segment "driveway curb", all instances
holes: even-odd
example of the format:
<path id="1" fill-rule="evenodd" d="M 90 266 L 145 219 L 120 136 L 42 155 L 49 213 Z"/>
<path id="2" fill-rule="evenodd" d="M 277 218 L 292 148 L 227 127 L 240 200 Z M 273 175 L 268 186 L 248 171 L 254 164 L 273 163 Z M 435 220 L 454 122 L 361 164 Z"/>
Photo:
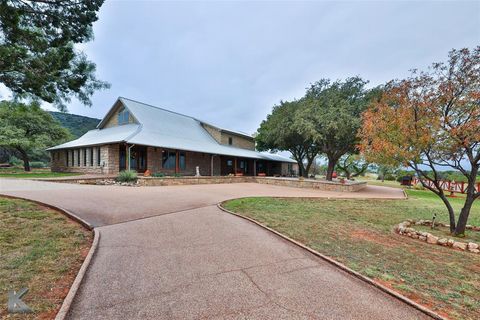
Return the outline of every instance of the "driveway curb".
<path id="1" fill-rule="evenodd" d="M 217 204 L 217 207 L 224 212 L 234 215 L 257 225 L 268 231 L 309 252 L 331 264 L 369 284 L 374 286 L 382 291 L 399 300 L 409 305 L 434 319 L 441 320 L 449 320 L 429 309 L 398 293 L 370 279 L 351 269 L 343 264 L 338 262 L 327 256 L 322 254 L 291 238 L 248 217 L 241 215 L 224 208 L 222 204 L 227 201 L 224 201 Z"/>
<path id="2" fill-rule="evenodd" d="M 62 304 L 62 305 L 55 318 L 55 320 L 64 320 L 68 313 L 78 290 L 87 271 L 93 257 L 98 247 L 100 236 L 100 232 L 96 229 L 94 229 L 94 239 L 91 247 L 86 258 L 85 259 L 72 285 L 69 290 L 69 291 Z"/>

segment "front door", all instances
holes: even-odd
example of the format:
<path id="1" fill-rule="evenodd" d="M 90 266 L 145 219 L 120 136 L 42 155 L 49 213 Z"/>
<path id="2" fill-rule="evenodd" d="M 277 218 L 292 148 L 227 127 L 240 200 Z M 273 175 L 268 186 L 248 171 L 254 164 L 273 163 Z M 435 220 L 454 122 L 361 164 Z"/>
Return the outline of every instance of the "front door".
<path id="1" fill-rule="evenodd" d="M 147 161 L 147 151 L 146 147 L 136 146 L 130 149 L 130 169 L 142 173 L 146 171 Z M 128 146 L 124 147 L 121 147 L 119 151 L 120 151 L 119 156 L 119 161 L 120 171 L 127 169 L 128 164 L 126 160 L 127 158 L 127 150 Z"/>

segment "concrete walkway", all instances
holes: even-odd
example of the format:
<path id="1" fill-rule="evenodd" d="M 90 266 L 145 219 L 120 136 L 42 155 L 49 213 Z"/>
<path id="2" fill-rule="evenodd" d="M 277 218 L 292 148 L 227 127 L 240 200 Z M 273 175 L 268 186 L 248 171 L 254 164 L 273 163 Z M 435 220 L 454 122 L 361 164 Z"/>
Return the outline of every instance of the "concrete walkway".
<path id="1" fill-rule="evenodd" d="M 72 307 L 70 319 L 282 319 L 428 319 L 425 315 L 356 278 L 349 275 L 318 258 L 247 221 L 220 211 L 216 206 L 219 201 L 244 196 L 371 197 L 403 197 L 401 190 L 378 187 L 370 187 L 359 193 L 337 193 L 254 184 L 208 185 L 134 188 L 126 187 L 77 185 L 32 181 L 0 179 L 0 193 L 28 198 L 59 206 L 73 212 L 98 227 L 100 234 L 100 245 Z"/>

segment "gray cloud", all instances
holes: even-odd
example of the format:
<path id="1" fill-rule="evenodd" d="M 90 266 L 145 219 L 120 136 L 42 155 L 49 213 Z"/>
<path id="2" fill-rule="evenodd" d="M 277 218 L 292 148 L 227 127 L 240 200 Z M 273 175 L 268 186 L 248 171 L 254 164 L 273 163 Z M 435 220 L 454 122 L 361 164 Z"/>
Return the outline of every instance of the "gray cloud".
<path id="1" fill-rule="evenodd" d="M 201 2 L 107 1 L 100 13 L 100 20 L 94 24 L 95 41 L 81 46 L 97 65 L 99 78 L 109 81 L 113 86 L 110 90 L 96 93 L 93 98 L 94 105 L 90 110 L 74 101 L 69 107 L 69 112 L 101 118 L 118 96 L 124 96 L 184 113 L 230 128 L 253 133 L 276 102 L 302 96 L 307 85 L 323 77 L 338 78 L 359 75 L 376 85 L 394 78 L 406 76 L 410 68 L 424 68 L 433 62 L 445 60 L 448 51 L 453 48 L 470 47 L 480 44 L 480 2 L 429 2 Z"/>

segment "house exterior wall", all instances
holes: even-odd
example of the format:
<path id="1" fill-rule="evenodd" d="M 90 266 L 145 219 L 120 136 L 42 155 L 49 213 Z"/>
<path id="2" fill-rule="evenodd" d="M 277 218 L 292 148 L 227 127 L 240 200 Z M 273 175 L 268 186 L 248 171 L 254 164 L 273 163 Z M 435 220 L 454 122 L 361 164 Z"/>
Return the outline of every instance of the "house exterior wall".
<path id="1" fill-rule="evenodd" d="M 212 175 L 211 169 L 213 157 L 213 175 L 218 176 L 233 173 L 234 165 L 229 172 L 225 162 L 229 159 L 234 163 L 236 157 L 230 157 L 213 155 L 206 153 L 173 150 L 156 147 L 147 147 L 147 169 L 152 173 L 164 173 L 165 175 L 172 176 L 177 173 L 183 176 L 194 176 L 196 173 L 196 168 L 198 165 L 201 176 L 208 176 Z M 118 174 L 120 163 L 119 155 L 120 147 L 126 147 L 118 144 L 111 144 L 99 146 L 71 149 L 56 150 L 51 152 L 51 170 L 54 172 L 74 172 L 94 174 Z M 163 152 L 172 151 L 177 152 L 177 160 L 180 152 L 185 152 L 185 169 L 178 168 L 177 172 L 174 167 L 171 169 L 163 168 L 162 163 Z M 265 173 L 268 175 L 290 175 L 288 169 L 288 163 L 272 162 L 265 161 Z M 237 171 L 240 171 L 240 160 L 247 162 L 247 170 L 243 173 L 246 175 L 254 175 L 254 160 L 245 158 L 237 158 Z M 100 148 L 100 162 L 98 162 L 98 148 Z M 90 150 L 93 150 L 93 166 L 91 160 L 91 154 Z M 294 170 L 297 164 L 293 164 Z M 67 151 L 68 153 L 68 165 L 67 162 Z"/>
<path id="2" fill-rule="evenodd" d="M 211 174 L 212 155 L 206 153 L 202 153 L 186 151 L 181 151 L 151 147 L 147 147 L 147 169 L 152 173 L 163 173 L 167 175 L 173 175 L 176 173 L 183 175 L 190 176 L 196 174 L 196 167 L 198 166 L 200 171 L 200 175 L 205 176 L 210 176 Z M 178 168 L 178 171 L 176 172 L 175 168 L 170 169 L 164 168 L 162 164 L 163 153 L 168 151 L 177 152 L 177 160 L 180 152 L 185 152 L 185 169 Z M 220 160 L 218 156 L 213 156 L 214 175 L 220 175 Z"/>
<path id="3" fill-rule="evenodd" d="M 207 124 L 202 124 L 203 128 L 219 143 L 225 145 L 230 145 L 229 141 L 230 137 L 232 141 L 232 146 L 234 147 L 251 150 L 255 150 L 255 143 L 253 138 L 248 138 L 244 137 L 231 133 L 226 132 L 214 127 Z"/>
<path id="4" fill-rule="evenodd" d="M 123 104 L 119 103 L 115 106 L 115 107 L 112 113 L 103 126 L 103 128 L 106 128 L 118 126 L 118 116 L 119 110 L 123 108 L 124 107 Z M 133 116 L 131 112 L 129 112 L 129 119 L 128 123 L 137 123 L 136 119 Z"/>
<path id="5" fill-rule="evenodd" d="M 51 170 L 54 172 L 74 172 L 96 174 L 114 174 L 118 173 L 119 163 L 119 145 L 117 144 L 71 149 L 67 149 L 51 151 Z M 93 149 L 93 166 L 91 162 L 91 149 Z M 98 162 L 98 150 L 100 147 L 100 162 Z M 67 156 L 68 158 L 68 164 L 67 161 Z"/>

